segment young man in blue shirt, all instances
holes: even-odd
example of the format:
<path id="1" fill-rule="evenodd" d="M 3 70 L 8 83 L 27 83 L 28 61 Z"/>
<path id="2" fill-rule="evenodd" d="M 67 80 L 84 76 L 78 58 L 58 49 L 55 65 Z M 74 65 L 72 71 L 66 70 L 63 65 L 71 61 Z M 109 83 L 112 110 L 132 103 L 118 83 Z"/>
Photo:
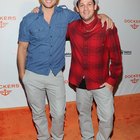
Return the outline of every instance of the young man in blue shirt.
<path id="1" fill-rule="evenodd" d="M 79 15 L 76 13 L 66 8 L 59 7 L 57 6 L 58 0 L 41 0 L 41 5 L 37 14 L 31 13 L 24 17 L 20 25 L 19 35 L 18 42 L 18 55 L 17 53 L 18 64 L 19 76 L 23 83 L 25 88 L 29 105 L 32 111 L 33 120 L 35 124 L 38 133 L 37 140 L 50 140 L 51 138 L 48 129 L 48 124 L 46 116 L 45 107 L 45 97 L 47 96 L 48 101 L 50 108 L 50 113 L 52 118 L 52 122 L 51 135 L 53 140 L 62 140 L 64 135 L 64 129 L 63 129 L 65 109 L 66 100 L 64 80 L 62 70 L 65 65 L 65 54 L 64 56 L 65 48 L 65 38 L 67 29 L 67 25 L 74 20 L 79 19 Z"/>

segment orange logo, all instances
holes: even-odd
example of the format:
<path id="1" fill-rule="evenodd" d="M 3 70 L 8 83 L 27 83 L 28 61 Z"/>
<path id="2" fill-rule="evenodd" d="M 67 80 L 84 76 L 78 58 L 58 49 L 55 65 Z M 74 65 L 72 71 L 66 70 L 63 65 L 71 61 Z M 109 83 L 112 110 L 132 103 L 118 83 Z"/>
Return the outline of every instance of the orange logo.
<path id="1" fill-rule="evenodd" d="M 8 25 L 10 21 L 15 21 L 16 20 L 16 16 L 0 16 L 0 29 L 4 28 Z"/>
<path id="2" fill-rule="evenodd" d="M 125 75 L 125 78 L 130 79 L 130 81 L 134 84 L 136 84 L 140 79 L 140 74 L 132 74 L 130 75 Z"/>
<path id="3" fill-rule="evenodd" d="M 0 94 L 4 96 L 8 96 L 13 90 L 14 89 L 20 88 L 21 85 L 19 84 L 10 84 L 4 85 L 0 84 Z"/>
<path id="4" fill-rule="evenodd" d="M 131 82 L 135 84 L 136 83 L 140 80 L 135 78 L 134 78 L 130 80 L 132 81 Z"/>
<path id="5" fill-rule="evenodd" d="M 136 29 L 140 26 L 139 25 L 133 24 L 129 25 L 134 29 Z"/>
<path id="6" fill-rule="evenodd" d="M 1 91 L 0 90 L 0 94 L 4 96 L 10 95 L 9 94 L 13 91 L 11 90 L 3 89 L 5 90 Z"/>
<path id="7" fill-rule="evenodd" d="M 4 28 L 8 23 L 6 22 L 0 21 L 0 28 Z"/>
<path id="8" fill-rule="evenodd" d="M 133 28 L 131 29 L 135 29 L 134 30 L 138 28 L 140 25 L 140 20 L 127 19 L 126 20 L 125 18 L 124 23 L 131 25 L 129 26 Z"/>

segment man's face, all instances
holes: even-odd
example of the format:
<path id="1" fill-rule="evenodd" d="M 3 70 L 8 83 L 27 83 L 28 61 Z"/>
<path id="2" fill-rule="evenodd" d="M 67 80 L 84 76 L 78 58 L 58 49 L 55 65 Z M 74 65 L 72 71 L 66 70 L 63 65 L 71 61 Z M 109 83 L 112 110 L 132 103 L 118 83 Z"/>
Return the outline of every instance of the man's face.
<path id="1" fill-rule="evenodd" d="M 90 23 L 94 18 L 94 14 L 96 9 L 97 9 L 97 5 L 94 4 L 93 0 L 79 0 L 79 1 L 78 5 L 77 10 L 79 13 L 81 17 L 86 23 Z"/>
<path id="2" fill-rule="evenodd" d="M 47 8 L 52 8 L 56 5 L 58 0 L 41 0 L 42 5 Z"/>

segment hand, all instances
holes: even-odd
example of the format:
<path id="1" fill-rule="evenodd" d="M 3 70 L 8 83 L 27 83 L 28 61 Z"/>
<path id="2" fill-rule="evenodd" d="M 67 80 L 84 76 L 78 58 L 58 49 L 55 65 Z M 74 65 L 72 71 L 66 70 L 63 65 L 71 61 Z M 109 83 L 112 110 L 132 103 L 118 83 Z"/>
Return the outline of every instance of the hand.
<path id="1" fill-rule="evenodd" d="M 22 81 L 25 74 L 25 70 L 21 72 L 20 70 L 19 74 L 19 79 Z"/>
<path id="2" fill-rule="evenodd" d="M 104 14 L 100 14 L 97 16 L 101 19 L 102 25 L 103 28 L 105 21 L 107 24 L 107 29 L 110 29 L 108 28 L 113 29 L 114 24 L 111 18 Z"/>
<path id="3" fill-rule="evenodd" d="M 20 75 L 19 73 L 19 77 L 22 82 L 24 75 L 24 73 L 21 73 Z"/>
<path id="4" fill-rule="evenodd" d="M 105 82 L 105 83 L 100 86 L 100 87 L 104 87 L 104 86 L 108 88 L 112 93 L 113 91 L 113 86 Z"/>
<path id="5" fill-rule="evenodd" d="M 39 7 L 35 7 L 32 11 L 32 13 L 39 13 Z"/>

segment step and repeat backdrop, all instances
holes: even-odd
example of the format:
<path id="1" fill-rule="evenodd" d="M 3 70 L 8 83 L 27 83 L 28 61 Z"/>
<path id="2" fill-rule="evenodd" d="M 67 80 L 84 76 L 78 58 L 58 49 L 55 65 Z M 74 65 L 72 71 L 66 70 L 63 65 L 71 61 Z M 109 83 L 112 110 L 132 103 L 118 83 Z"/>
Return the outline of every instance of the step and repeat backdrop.
<path id="1" fill-rule="evenodd" d="M 1 0 L 0 3 L 0 108 L 9 108 L 27 106 L 26 97 L 23 89 L 20 83 L 18 78 L 17 63 L 17 40 L 18 36 L 19 24 L 23 17 L 23 16 L 32 11 L 33 7 L 39 6 L 39 0 Z M 115 96 L 118 96 L 130 94 L 140 93 L 140 14 L 139 10 L 140 2 L 139 0 L 99 0 L 99 13 L 104 13 L 111 17 L 118 29 L 120 40 L 122 52 L 123 62 L 123 73 L 121 82 L 116 91 Z M 70 45 L 68 41 L 66 44 L 65 58 L 66 56 L 66 67 L 64 73 L 65 80 L 64 81 L 66 88 L 66 93 L 67 101 L 75 101 L 75 93 L 68 85 L 68 76 L 71 58 L 71 54 Z M 65 5 L 69 8 L 73 10 L 73 0 L 60 0 L 59 5 Z"/>

